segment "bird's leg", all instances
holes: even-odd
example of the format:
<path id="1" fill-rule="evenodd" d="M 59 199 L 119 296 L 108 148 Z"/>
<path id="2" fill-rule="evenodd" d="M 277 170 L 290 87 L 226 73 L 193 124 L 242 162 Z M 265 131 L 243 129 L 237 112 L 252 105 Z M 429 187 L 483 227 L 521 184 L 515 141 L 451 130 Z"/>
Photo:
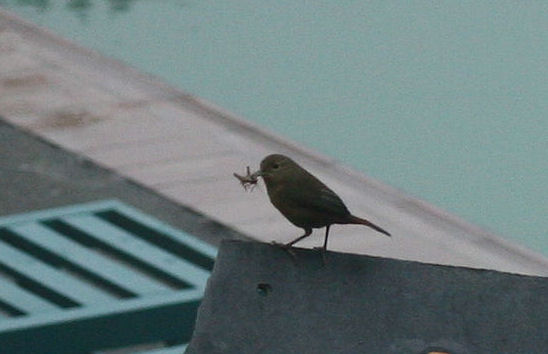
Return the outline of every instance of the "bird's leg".
<path id="1" fill-rule="evenodd" d="M 288 243 L 284 244 L 281 244 L 273 242 L 273 244 L 277 245 L 283 249 L 290 254 L 294 261 L 296 259 L 296 255 L 293 249 L 292 248 L 293 245 L 299 241 L 307 237 L 312 233 L 312 228 L 307 228 L 309 229 L 305 229 L 305 234 Z"/>
<path id="2" fill-rule="evenodd" d="M 288 249 L 292 247 L 294 244 L 303 239 L 307 237 L 312 233 L 312 229 L 310 228 L 306 229 L 305 230 L 305 234 L 297 238 L 290 242 L 283 245 L 283 247 Z"/>
<path id="3" fill-rule="evenodd" d="M 327 225 L 326 227 L 326 231 L 325 236 L 323 248 L 322 248 L 325 253 L 327 251 L 328 237 L 330 226 L 331 225 Z"/>
<path id="4" fill-rule="evenodd" d="M 326 253 L 327 249 L 328 237 L 330 225 L 328 225 L 326 226 L 326 230 L 325 237 L 323 247 L 317 247 L 314 249 L 319 249 L 322 255 L 322 261 L 325 266 L 326 262 L 326 258 L 327 254 Z"/>
<path id="5" fill-rule="evenodd" d="M 280 243 L 273 241 L 272 244 L 280 247 L 290 252 L 291 254 L 291 251 L 290 251 L 293 245 L 299 241 L 309 236 L 312 232 L 312 228 L 306 228 L 305 230 L 305 234 L 285 244 Z"/>

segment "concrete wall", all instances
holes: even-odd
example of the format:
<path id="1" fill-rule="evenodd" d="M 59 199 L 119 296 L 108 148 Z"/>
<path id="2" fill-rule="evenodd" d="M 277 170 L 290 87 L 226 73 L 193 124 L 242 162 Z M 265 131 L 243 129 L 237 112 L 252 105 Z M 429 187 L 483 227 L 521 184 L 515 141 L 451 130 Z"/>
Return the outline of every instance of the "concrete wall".
<path id="1" fill-rule="evenodd" d="M 279 248 L 265 244 L 229 241 L 222 243 L 216 265 L 199 312 L 195 332 L 187 353 L 426 353 L 438 351 L 452 353 L 545 353 L 548 347 L 548 334 L 546 327 L 548 316 L 548 278 L 517 275 L 493 271 L 426 264 L 408 261 L 338 253 L 328 253 L 326 265 L 317 251 L 297 250 L 295 259 Z"/>

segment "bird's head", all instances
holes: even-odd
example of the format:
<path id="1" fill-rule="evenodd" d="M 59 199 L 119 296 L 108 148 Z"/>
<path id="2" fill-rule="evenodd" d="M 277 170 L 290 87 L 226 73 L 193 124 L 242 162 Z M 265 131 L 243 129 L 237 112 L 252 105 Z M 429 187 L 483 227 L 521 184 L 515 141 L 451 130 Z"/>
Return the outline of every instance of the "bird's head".
<path id="1" fill-rule="evenodd" d="M 291 177 L 293 173 L 300 168 L 293 160 L 286 156 L 279 154 L 273 154 L 268 156 L 263 159 L 260 165 L 260 176 L 262 176 L 266 183 L 273 182 L 281 181 L 292 178 Z"/>

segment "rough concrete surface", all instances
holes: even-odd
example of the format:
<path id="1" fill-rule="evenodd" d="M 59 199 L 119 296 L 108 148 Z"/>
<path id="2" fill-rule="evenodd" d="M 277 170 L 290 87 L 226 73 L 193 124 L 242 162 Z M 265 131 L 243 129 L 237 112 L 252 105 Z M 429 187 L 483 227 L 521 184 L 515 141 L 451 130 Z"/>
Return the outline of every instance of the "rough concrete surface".
<path id="1" fill-rule="evenodd" d="M 187 353 L 427 353 L 436 351 L 459 354 L 470 353 L 546 353 L 548 346 L 548 333 L 546 327 L 548 316 L 548 278 L 527 276 L 484 270 L 435 265 L 367 256 L 333 253 L 329 252 L 325 266 L 318 251 L 298 249 L 294 260 L 288 253 L 272 245 L 235 241 L 222 242 L 214 272 L 209 281 L 205 297 L 199 310 L 196 328 Z"/>

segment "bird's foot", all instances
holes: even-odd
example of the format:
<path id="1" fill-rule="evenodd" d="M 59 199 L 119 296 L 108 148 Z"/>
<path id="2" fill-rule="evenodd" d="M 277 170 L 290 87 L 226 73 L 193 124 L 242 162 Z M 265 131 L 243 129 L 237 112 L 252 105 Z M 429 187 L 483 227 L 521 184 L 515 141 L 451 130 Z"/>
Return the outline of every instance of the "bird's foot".
<path id="1" fill-rule="evenodd" d="M 313 250 L 319 251 L 321 252 L 322 260 L 323 265 L 326 265 L 327 261 L 327 250 L 323 247 L 314 247 Z"/>
<path id="2" fill-rule="evenodd" d="M 272 241 L 271 244 L 282 249 L 292 256 L 295 260 L 296 256 L 296 255 L 293 249 L 292 244 L 287 244 L 281 243 L 274 241 Z"/>
<path id="3" fill-rule="evenodd" d="M 281 248 L 286 249 L 292 248 L 292 245 L 290 244 L 286 244 L 275 241 L 271 241 L 271 245 L 276 246 Z"/>

